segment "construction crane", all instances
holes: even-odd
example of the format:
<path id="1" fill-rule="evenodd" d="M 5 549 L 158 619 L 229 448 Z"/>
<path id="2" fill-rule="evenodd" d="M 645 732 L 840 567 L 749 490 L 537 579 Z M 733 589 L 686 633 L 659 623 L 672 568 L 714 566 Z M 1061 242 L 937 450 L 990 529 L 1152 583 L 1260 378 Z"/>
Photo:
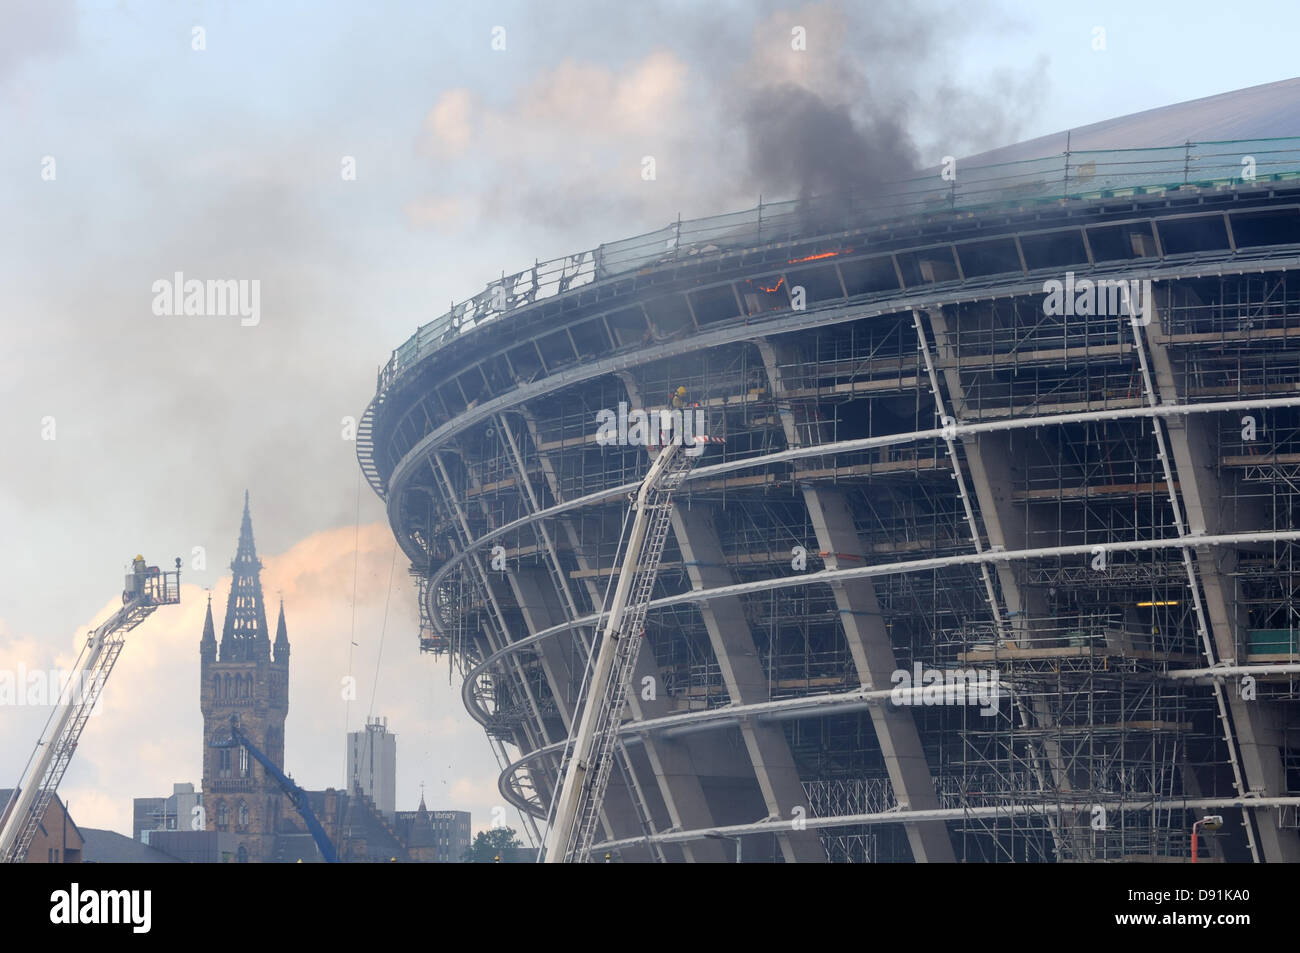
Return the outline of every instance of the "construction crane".
<path id="1" fill-rule="evenodd" d="M 666 444 L 658 453 L 632 502 L 634 517 L 616 587 L 606 609 L 603 633 L 584 697 L 585 702 L 566 765 L 545 859 L 546 863 L 589 862 L 604 797 L 618 745 L 618 730 L 626 704 L 628 687 L 640 649 L 646 615 L 670 525 L 672 495 L 699 458 L 675 442 Z"/>
<path id="2" fill-rule="evenodd" d="M 162 572 L 137 555 L 127 576 L 122 597 L 123 607 L 89 634 L 72 672 L 8 803 L 0 833 L 0 863 L 22 863 L 49 804 L 75 752 L 81 734 L 124 645 L 125 636 L 161 606 L 180 603 L 180 558 L 175 559 L 175 572 Z"/>
<path id="3" fill-rule="evenodd" d="M 242 731 L 239 726 L 238 715 L 231 715 L 231 736 L 226 740 L 212 743 L 211 747 L 224 748 L 243 747 L 277 782 L 304 821 L 326 863 L 339 863 L 335 849 L 311 808 L 307 793 L 279 769 Z"/>

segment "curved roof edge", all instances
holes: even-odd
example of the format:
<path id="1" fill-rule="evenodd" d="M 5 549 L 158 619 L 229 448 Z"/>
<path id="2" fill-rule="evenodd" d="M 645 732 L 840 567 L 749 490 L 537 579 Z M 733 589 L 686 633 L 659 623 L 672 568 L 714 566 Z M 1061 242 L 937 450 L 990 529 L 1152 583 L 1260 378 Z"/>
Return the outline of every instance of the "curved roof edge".
<path id="1" fill-rule="evenodd" d="M 989 164 L 1060 155 L 1066 151 L 1067 139 L 1071 150 L 1099 150 L 1177 146 L 1189 141 L 1200 142 L 1259 139 L 1300 136 L 1300 77 L 1297 77 L 1146 110 L 1050 134 L 966 157 L 965 163 Z"/>

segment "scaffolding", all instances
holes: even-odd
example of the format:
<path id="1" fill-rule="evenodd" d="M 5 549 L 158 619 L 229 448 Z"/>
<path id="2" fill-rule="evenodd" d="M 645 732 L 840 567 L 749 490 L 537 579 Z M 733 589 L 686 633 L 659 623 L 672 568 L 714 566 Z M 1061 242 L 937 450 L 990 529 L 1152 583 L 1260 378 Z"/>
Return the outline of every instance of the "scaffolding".
<path id="1" fill-rule="evenodd" d="M 898 824 L 823 827 L 813 836 L 828 859 L 847 862 L 907 861 L 935 848 L 906 816 L 927 798 L 958 861 L 1099 861 L 1185 859 L 1194 814 L 1179 801 L 1300 794 L 1300 669 L 1174 679 L 1170 671 L 1300 664 L 1300 541 L 1284 536 L 1300 526 L 1300 408 L 1276 400 L 1300 395 L 1300 283 L 1267 250 L 1300 242 L 1300 205 L 1280 187 L 1236 209 L 1116 202 L 1114 214 L 1078 220 L 1039 209 L 998 233 L 951 237 L 967 220 L 944 218 L 927 238 L 850 230 L 763 245 L 737 220 L 752 246 L 640 264 L 622 283 L 602 284 L 601 271 L 631 247 L 563 265 L 574 286 L 534 316 L 542 296 L 489 316 L 503 331 L 424 330 L 382 375 L 372 465 L 420 582 L 421 649 L 447 657 L 508 770 L 502 787 L 530 818 L 546 815 L 585 660 L 614 568 L 627 491 L 645 475 L 645 446 L 599 438 L 601 413 L 669 409 L 674 393 L 717 437 L 682 490 L 651 597 L 637 681 L 652 686 L 635 718 L 687 718 L 665 735 L 710 769 L 696 784 L 679 785 L 652 737 L 620 762 L 603 826 L 611 839 L 682 826 L 683 804 L 717 824 L 775 816 L 758 775 L 773 750 L 797 782 L 781 792 L 814 818 L 900 813 Z M 692 729 L 689 719 L 740 707 L 888 689 L 891 672 L 965 672 L 997 690 L 992 704 L 910 703 L 900 733 L 899 704 L 878 698 L 802 716 Z M 1069 271 L 1152 281 L 1146 316 L 1046 312 L 1043 285 Z M 1210 848 L 1222 859 L 1263 858 L 1300 825 L 1287 805 L 1273 812 L 1238 807 Z M 1110 178 L 1129 174 L 1115 156 L 1065 159 L 1073 186 Z M 794 849 L 779 834 L 746 836 L 746 857 L 790 857 Z M 902 778 L 893 753 L 913 735 L 923 778 Z M 902 567 L 848 583 L 817 574 L 892 564 Z M 812 311 L 800 315 L 783 296 L 795 282 L 806 288 Z M 1205 547 L 1198 537 L 1247 533 L 1253 541 Z M 753 590 L 710 600 L 701 591 L 745 584 Z M 1189 148 L 1184 158 L 1214 165 L 1216 152 Z M 430 347 L 450 356 L 420 363 Z"/>

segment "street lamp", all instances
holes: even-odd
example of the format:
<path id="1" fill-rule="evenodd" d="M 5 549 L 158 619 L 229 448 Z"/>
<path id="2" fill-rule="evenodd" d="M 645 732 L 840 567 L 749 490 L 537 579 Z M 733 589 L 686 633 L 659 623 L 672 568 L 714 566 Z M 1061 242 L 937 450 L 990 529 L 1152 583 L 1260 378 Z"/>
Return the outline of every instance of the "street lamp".
<path id="1" fill-rule="evenodd" d="M 1223 819 L 1222 815 L 1208 815 L 1193 823 L 1191 838 L 1191 860 L 1193 864 L 1197 863 L 1198 847 L 1198 828 L 1203 828 L 1207 831 L 1216 831 L 1222 827 Z"/>

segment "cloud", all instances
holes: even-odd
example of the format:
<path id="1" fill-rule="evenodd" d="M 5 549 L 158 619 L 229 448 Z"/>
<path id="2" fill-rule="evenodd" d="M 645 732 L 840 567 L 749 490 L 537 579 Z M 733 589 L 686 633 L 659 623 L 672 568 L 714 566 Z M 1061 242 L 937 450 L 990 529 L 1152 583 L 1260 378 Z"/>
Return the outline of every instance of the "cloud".
<path id="1" fill-rule="evenodd" d="M 0 11 L 0 87 L 18 72 L 27 61 L 60 53 L 74 46 L 77 27 L 74 0 L 9 0 Z"/>
<path id="2" fill-rule="evenodd" d="M 481 775 L 457 777 L 447 789 L 448 802 L 456 809 L 466 810 L 471 805 L 481 806 L 472 811 L 472 832 L 476 834 L 502 825 L 513 828 L 522 841 L 526 842 L 516 810 L 507 804 L 499 792 L 496 775 Z"/>
<path id="3" fill-rule="evenodd" d="M 408 221 L 413 227 L 421 228 L 454 225 L 464 222 L 467 217 L 467 210 L 464 202 L 458 196 L 438 196 L 428 195 L 413 200 L 402 206 Z"/>
<path id="4" fill-rule="evenodd" d="M 463 87 L 446 91 L 437 99 L 425 118 L 418 148 L 441 168 L 480 179 L 479 188 L 420 196 L 405 206 L 409 222 L 417 226 L 463 225 L 522 218 L 564 228 L 594 209 L 626 208 L 635 218 L 653 208 L 663 215 L 689 190 L 682 180 L 691 112 L 688 66 L 673 52 L 655 49 L 620 69 L 569 58 L 539 73 L 503 105 L 492 105 Z M 641 174 L 643 157 L 648 154 L 663 162 L 667 189 L 648 186 Z"/>
<path id="5" fill-rule="evenodd" d="M 458 88 L 444 93 L 430 111 L 425 121 L 425 136 L 422 143 L 423 152 L 436 157 L 461 155 L 469 148 L 473 136 L 472 117 L 475 107 L 474 97 L 468 89 Z"/>
<path id="6" fill-rule="evenodd" d="M 595 221 L 617 221 L 624 234 L 664 224 L 679 213 L 693 217 L 751 206 L 760 194 L 769 200 L 850 188 L 863 189 L 914 173 L 922 159 L 978 151 L 1014 134 L 1042 97 L 1042 62 L 1021 73 L 1002 71 L 977 84 L 954 75 L 947 60 L 955 30 L 1007 29 L 980 4 L 965 6 L 942 2 L 922 6 L 888 0 L 865 9 L 838 1 L 767 10 L 769 3 L 707 17 L 694 4 L 652 3 L 639 30 L 615 17 L 593 20 L 592 46 L 532 75 L 505 96 L 490 100 L 464 86 L 444 91 L 426 114 L 418 144 L 444 184 L 407 205 L 409 223 L 451 232 L 513 222 L 564 230 Z M 662 43 L 611 64 L 607 45 L 631 48 Z M 642 177 L 643 159 L 655 158 L 655 178 Z M 534 29 L 564 29 L 562 22 Z"/>

